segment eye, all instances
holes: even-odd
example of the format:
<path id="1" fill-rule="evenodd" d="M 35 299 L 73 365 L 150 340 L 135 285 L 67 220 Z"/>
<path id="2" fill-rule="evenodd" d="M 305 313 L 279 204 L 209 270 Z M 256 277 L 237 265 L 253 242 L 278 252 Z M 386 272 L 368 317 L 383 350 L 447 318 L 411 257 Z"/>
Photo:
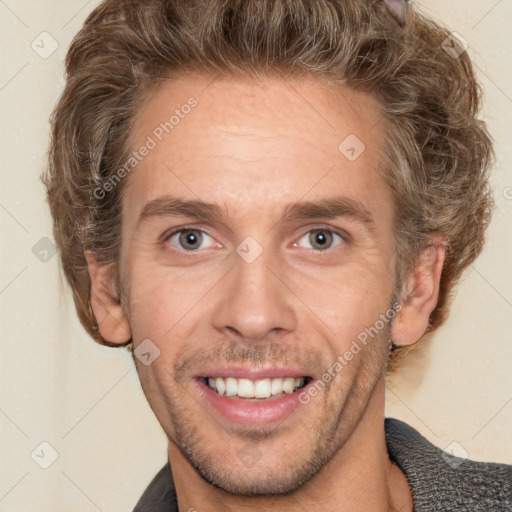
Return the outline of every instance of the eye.
<path id="1" fill-rule="evenodd" d="M 328 229 L 315 229 L 310 231 L 300 238 L 298 242 L 293 245 L 304 247 L 301 244 L 305 243 L 310 244 L 311 248 L 322 251 L 332 248 L 340 244 L 344 240 L 342 236 Z"/>
<path id="2" fill-rule="evenodd" d="M 196 251 L 196 250 L 214 246 L 215 243 L 212 237 L 204 232 L 196 229 L 181 229 L 170 234 L 166 239 L 173 246 L 179 249 L 189 251 Z"/>

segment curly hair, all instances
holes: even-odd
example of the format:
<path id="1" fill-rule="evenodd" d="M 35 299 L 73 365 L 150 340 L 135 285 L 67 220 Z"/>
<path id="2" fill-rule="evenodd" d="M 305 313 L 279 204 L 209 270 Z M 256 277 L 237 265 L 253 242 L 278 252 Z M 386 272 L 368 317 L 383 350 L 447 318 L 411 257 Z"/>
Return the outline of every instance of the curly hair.
<path id="1" fill-rule="evenodd" d="M 90 303 L 90 282 L 84 250 L 92 249 L 103 262 L 115 264 L 119 256 L 122 182 L 107 194 L 93 193 L 106 185 L 129 156 L 134 118 L 162 76 L 197 71 L 223 75 L 263 78 L 276 71 L 285 75 L 316 77 L 340 82 L 344 86 L 372 93 L 382 104 L 386 139 L 385 174 L 396 204 L 394 226 L 398 276 L 404 276 L 434 232 L 443 236 L 447 243 L 438 304 L 429 318 L 428 335 L 445 320 L 453 291 L 462 274 L 480 253 L 493 207 L 488 181 L 493 154 L 492 142 L 483 121 L 478 118 L 482 92 L 466 50 L 457 56 L 446 50 L 447 40 L 453 46 L 451 31 L 416 9 L 406 26 L 400 28 L 377 0 L 106 0 L 94 10 L 72 42 L 66 58 L 66 86 L 52 116 L 49 164 L 42 176 L 53 219 L 55 240 L 59 249 L 63 271 L 71 287 L 79 319 L 89 334 L 99 343 L 110 345 L 100 334 Z M 393 347 L 390 363 L 409 350 L 405 347 Z"/>

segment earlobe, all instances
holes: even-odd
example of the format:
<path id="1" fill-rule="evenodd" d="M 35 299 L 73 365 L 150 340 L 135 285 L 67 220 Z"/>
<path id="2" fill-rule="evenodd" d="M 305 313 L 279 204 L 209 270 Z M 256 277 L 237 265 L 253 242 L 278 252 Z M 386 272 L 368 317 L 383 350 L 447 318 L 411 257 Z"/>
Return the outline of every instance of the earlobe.
<path id="1" fill-rule="evenodd" d="M 414 268 L 409 274 L 406 280 L 405 293 L 401 304 L 401 308 L 393 322 L 391 336 L 394 344 L 399 346 L 412 345 L 420 339 L 428 328 L 430 315 L 437 305 L 439 294 L 440 282 L 446 248 L 446 242 L 441 239 L 434 239 L 431 244 L 422 251 Z"/>
<path id="2" fill-rule="evenodd" d="M 85 251 L 85 256 L 87 261 L 89 274 L 91 281 L 91 287 L 90 296 L 91 304 L 98 326 L 101 335 L 105 340 L 114 344 L 121 344 L 125 343 L 131 339 L 131 331 L 129 322 L 121 304 L 116 287 L 116 274 L 113 264 L 106 264 L 99 262 L 94 252 L 90 251 Z"/>

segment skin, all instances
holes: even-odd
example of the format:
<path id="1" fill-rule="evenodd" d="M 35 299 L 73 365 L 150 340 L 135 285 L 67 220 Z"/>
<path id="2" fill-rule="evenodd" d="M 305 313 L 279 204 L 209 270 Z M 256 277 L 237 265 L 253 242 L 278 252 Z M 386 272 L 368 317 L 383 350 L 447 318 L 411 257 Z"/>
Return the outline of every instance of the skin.
<path id="1" fill-rule="evenodd" d="M 400 345 L 414 344 L 423 334 L 437 301 L 444 251 L 442 239 L 424 252 L 405 280 L 400 312 L 314 397 L 276 425 L 242 425 L 227 420 L 209 407 L 194 379 L 206 365 L 241 364 L 245 368 L 296 365 L 318 380 L 365 328 L 373 326 L 381 313 L 389 311 L 396 289 L 393 226 L 394 200 L 378 166 L 385 142 L 380 105 L 371 95 L 306 79 L 267 78 L 264 82 L 191 74 L 162 82 L 141 109 L 132 138 L 133 148 L 139 148 L 158 125 L 193 95 L 199 104 L 150 152 L 131 174 L 123 192 L 122 248 L 118 267 L 124 294 L 116 293 L 114 267 L 98 263 L 93 253 L 88 252 L 92 304 L 103 338 L 121 344 L 132 337 L 135 351 L 142 341 L 149 338 L 161 352 L 149 367 L 134 358 L 145 395 L 169 440 L 168 454 L 174 477 L 180 510 L 262 510 L 413 511 L 412 495 L 405 476 L 388 458 L 384 430 L 385 374 L 390 338 Z M 371 216 L 372 224 L 348 217 L 285 220 L 285 206 L 300 201 L 318 201 L 338 194 L 360 202 Z M 222 216 L 216 220 L 167 215 L 138 218 L 148 202 L 171 194 L 182 200 L 203 200 L 220 205 Z M 356 134 L 367 148 L 355 161 L 349 161 L 337 148 L 349 134 Z M 192 250 L 177 236 L 165 238 L 171 229 L 186 227 L 201 231 L 202 245 Z M 264 251 L 249 264 L 235 250 L 250 235 Z M 322 228 L 328 248 L 316 246 L 310 230 Z M 248 468 L 238 455 L 242 449 L 258 456 L 257 462 Z"/>

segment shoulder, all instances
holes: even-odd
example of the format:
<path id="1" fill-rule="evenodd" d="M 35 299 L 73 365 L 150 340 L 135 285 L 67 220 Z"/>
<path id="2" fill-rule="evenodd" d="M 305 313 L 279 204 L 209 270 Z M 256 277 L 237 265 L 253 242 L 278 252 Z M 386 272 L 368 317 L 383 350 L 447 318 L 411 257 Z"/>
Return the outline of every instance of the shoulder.
<path id="1" fill-rule="evenodd" d="M 172 474 L 169 462 L 167 462 L 158 472 L 151 481 L 134 508 L 132 512 L 177 512 L 177 503 Z"/>
<path id="2" fill-rule="evenodd" d="M 402 471 L 410 484 L 415 503 L 415 511 L 420 512 L 424 510 L 506 512 L 512 510 L 512 466 L 507 464 L 474 461 L 469 459 L 458 457 L 444 451 L 431 443 L 416 430 L 404 422 L 393 418 L 385 418 L 386 441 L 390 458 Z"/>

